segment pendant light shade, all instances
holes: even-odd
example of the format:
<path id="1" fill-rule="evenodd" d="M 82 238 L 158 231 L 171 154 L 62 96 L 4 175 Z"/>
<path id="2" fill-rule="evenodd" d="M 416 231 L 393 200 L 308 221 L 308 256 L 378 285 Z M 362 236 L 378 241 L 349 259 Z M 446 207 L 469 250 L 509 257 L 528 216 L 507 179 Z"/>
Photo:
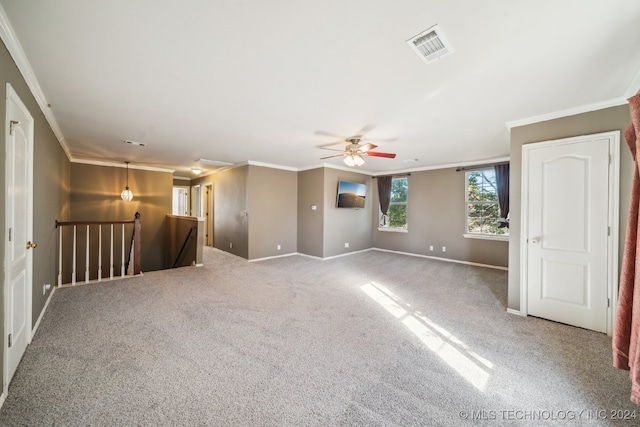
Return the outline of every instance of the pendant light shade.
<path id="1" fill-rule="evenodd" d="M 128 202 L 132 200 L 133 198 L 133 194 L 128 185 L 128 166 L 129 162 L 125 162 L 127 166 L 126 167 L 126 184 L 125 189 L 121 192 L 121 197 L 123 201 Z"/>

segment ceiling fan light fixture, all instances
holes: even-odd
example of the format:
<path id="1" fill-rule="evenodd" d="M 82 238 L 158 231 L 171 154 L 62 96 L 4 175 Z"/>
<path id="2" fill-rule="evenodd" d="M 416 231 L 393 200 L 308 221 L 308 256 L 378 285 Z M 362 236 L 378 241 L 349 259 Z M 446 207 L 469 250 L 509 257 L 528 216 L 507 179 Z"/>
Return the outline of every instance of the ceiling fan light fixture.
<path id="1" fill-rule="evenodd" d="M 352 167 L 356 166 L 360 166 L 365 163 L 364 159 L 363 158 L 360 154 L 351 154 L 347 156 L 346 156 L 343 161 L 348 166 Z"/>
<path id="2" fill-rule="evenodd" d="M 198 168 L 192 168 L 191 171 L 196 175 L 200 175 L 202 173 L 202 169 Z"/>

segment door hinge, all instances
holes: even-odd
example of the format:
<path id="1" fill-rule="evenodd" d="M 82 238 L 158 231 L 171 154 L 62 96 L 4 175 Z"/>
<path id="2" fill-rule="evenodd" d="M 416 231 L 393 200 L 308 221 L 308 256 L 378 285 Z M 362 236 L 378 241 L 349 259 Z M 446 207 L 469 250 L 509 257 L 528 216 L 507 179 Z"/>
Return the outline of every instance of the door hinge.
<path id="1" fill-rule="evenodd" d="M 610 298 L 607 298 L 607 306 L 608 308 L 611 307 L 611 303 Z"/>
<path id="2" fill-rule="evenodd" d="M 8 237 L 9 242 L 13 241 L 12 240 L 12 228 L 9 228 Z"/>
<path id="3" fill-rule="evenodd" d="M 19 121 L 14 120 L 10 120 L 10 135 L 13 135 L 14 133 L 14 125 L 16 125 L 20 123 Z"/>
<path id="4" fill-rule="evenodd" d="M 11 348 L 12 346 L 12 334 L 9 334 L 8 337 L 8 347 Z"/>
<path id="5" fill-rule="evenodd" d="M 607 235 L 610 236 L 611 234 L 611 229 L 609 225 L 607 228 Z"/>

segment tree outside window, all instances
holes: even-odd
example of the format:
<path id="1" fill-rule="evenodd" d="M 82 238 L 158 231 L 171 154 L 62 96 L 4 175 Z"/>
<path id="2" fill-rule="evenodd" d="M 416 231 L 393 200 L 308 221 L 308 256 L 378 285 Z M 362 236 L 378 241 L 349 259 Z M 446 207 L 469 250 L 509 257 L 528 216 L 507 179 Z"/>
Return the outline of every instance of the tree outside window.
<path id="1" fill-rule="evenodd" d="M 388 218 L 386 222 L 382 217 L 380 224 L 383 227 L 407 229 L 407 223 L 408 191 L 408 179 L 405 177 L 397 178 L 393 177 L 391 185 L 391 194 L 389 208 L 387 214 Z"/>
<path id="2" fill-rule="evenodd" d="M 500 212 L 495 172 L 493 168 L 479 170 L 466 172 L 466 181 L 467 187 L 466 191 L 467 223 L 466 225 L 467 233 L 473 234 L 492 235 L 509 235 L 509 228 L 499 228 Z"/>

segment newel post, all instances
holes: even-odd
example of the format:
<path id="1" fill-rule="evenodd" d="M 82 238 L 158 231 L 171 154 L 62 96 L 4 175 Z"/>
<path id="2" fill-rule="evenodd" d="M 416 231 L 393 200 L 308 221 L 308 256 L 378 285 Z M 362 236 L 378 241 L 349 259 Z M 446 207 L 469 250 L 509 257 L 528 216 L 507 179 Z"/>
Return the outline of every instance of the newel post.
<path id="1" fill-rule="evenodd" d="M 136 212 L 135 216 L 134 225 L 134 270 L 133 274 L 136 275 L 140 274 L 141 270 L 141 228 L 140 213 Z"/>

